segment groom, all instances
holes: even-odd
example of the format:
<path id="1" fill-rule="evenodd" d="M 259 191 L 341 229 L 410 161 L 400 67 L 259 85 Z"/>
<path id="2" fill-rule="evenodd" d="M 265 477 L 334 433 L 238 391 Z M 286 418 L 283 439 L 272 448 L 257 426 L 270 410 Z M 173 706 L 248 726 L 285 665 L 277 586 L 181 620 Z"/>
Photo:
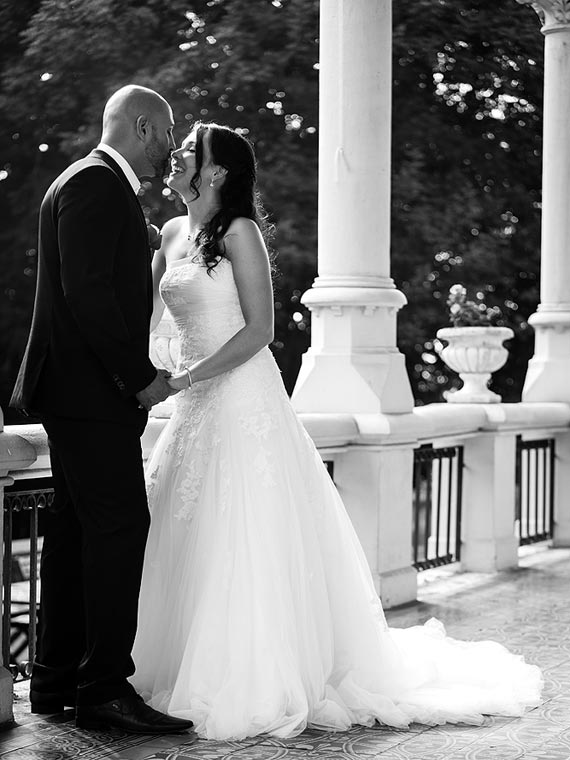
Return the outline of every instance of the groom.
<path id="1" fill-rule="evenodd" d="M 152 308 L 151 262 L 147 227 L 137 196 L 141 176 L 164 176 L 174 143 L 172 110 L 166 101 L 151 89 L 130 85 L 115 92 L 104 107 L 102 143 L 86 157 L 69 166 L 48 189 L 40 208 L 38 280 L 31 332 L 10 405 L 38 415 L 48 435 L 55 496 L 46 524 L 41 565 L 41 593 L 38 653 L 33 669 L 30 694 L 32 713 L 53 713 L 76 705 L 76 725 L 82 728 L 115 728 L 138 733 L 167 733 L 189 729 L 192 723 L 167 716 L 146 706 L 126 679 L 135 672 L 131 652 L 136 630 L 139 587 L 149 522 L 140 441 L 150 408 L 172 393 L 166 381 L 167 373 L 154 367 L 148 357 L 149 325 Z"/>

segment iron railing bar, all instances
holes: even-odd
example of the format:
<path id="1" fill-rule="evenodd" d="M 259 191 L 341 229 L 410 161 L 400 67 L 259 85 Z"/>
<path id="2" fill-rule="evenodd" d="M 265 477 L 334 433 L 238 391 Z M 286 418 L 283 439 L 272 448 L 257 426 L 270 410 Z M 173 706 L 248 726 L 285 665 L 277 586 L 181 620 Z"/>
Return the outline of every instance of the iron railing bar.
<path id="1" fill-rule="evenodd" d="M 438 460 L 437 479 L 437 499 L 436 522 L 435 552 L 437 558 L 439 555 L 439 538 L 441 519 L 441 498 L 442 476 L 442 472 L 444 459 L 442 458 Z"/>
<path id="2" fill-rule="evenodd" d="M 413 543 L 414 549 L 414 564 L 418 563 L 419 545 L 420 506 L 421 502 L 421 479 L 422 471 L 421 462 L 419 459 L 414 462 L 414 530 L 415 530 Z"/>
<path id="3" fill-rule="evenodd" d="M 464 451 L 462 446 L 459 446 L 457 452 L 458 456 L 457 463 L 457 481 L 456 488 L 457 492 L 456 501 L 456 527 L 455 550 L 455 557 L 458 562 L 461 558 L 461 538 L 462 516 L 463 475 L 464 461 Z"/>
<path id="4" fill-rule="evenodd" d="M 550 511 L 548 531 L 551 539 L 554 534 L 554 490 L 556 483 L 556 445 L 553 437 L 550 441 L 550 475 L 549 479 L 550 487 L 550 500 L 549 511 Z"/>
<path id="5" fill-rule="evenodd" d="M 455 476 L 454 470 L 457 468 L 457 460 L 455 463 L 455 467 L 452 459 L 450 457 L 448 464 L 448 473 L 447 496 L 447 514 L 446 537 L 446 554 L 451 554 L 450 548 L 451 534 L 452 496 L 453 484 Z"/>
<path id="6" fill-rule="evenodd" d="M 516 435 L 516 442 L 515 465 L 515 521 L 518 520 L 519 526 L 519 541 L 522 534 L 522 462 L 522 440 L 520 435 Z"/>
<path id="7" fill-rule="evenodd" d="M 539 503 L 540 499 L 539 494 L 539 476 L 540 472 L 539 463 L 539 447 L 535 447 L 534 452 L 535 479 L 534 488 L 534 535 L 537 535 L 539 531 L 539 523 L 538 519 L 539 513 Z"/>
<path id="8" fill-rule="evenodd" d="M 425 526 L 426 528 L 424 536 L 424 555 L 426 559 L 429 557 L 429 540 L 431 521 L 432 492 L 433 482 L 433 471 L 432 467 L 427 467 L 426 476 L 426 495 Z"/>
<path id="9" fill-rule="evenodd" d="M 36 641 L 37 617 L 37 585 L 38 575 L 37 571 L 38 557 L 38 552 L 37 548 L 38 540 L 38 505 L 37 503 L 31 508 L 30 521 L 30 566 L 29 589 L 29 618 L 28 659 L 31 666 L 35 659 Z"/>
<path id="10" fill-rule="evenodd" d="M 524 495 L 525 519 L 526 521 L 524 535 L 521 529 L 521 538 L 528 539 L 530 532 L 531 491 L 530 476 L 531 467 L 530 456 L 528 452 L 524 459 L 526 466 L 526 489 Z M 527 446 L 527 453 L 529 450 Z"/>
<path id="11" fill-rule="evenodd" d="M 548 454 L 548 447 L 541 450 L 542 467 L 541 490 L 542 488 L 541 511 L 541 533 L 547 533 L 547 516 L 548 494 L 548 471 L 549 467 Z"/>
<path id="12" fill-rule="evenodd" d="M 10 644 L 11 622 L 11 607 L 12 545 L 11 539 L 12 533 L 12 515 L 11 510 L 7 510 L 4 516 L 3 529 L 4 555 L 3 558 L 3 597 L 2 620 L 2 662 L 4 667 L 8 668 L 10 664 Z"/>

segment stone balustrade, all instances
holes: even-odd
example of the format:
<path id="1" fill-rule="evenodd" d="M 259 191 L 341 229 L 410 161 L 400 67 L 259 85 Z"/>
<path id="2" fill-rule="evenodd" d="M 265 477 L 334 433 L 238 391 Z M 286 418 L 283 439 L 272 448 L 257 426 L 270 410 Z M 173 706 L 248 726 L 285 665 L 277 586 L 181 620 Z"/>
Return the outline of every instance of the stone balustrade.
<path id="1" fill-rule="evenodd" d="M 462 562 L 464 570 L 494 571 L 516 563 L 516 547 L 513 543 L 514 465 L 514 447 L 517 434 L 529 438 L 555 437 L 557 458 L 554 540 L 558 546 L 570 545 L 570 503 L 566 515 L 564 495 L 570 483 L 570 418 L 570 404 L 552 403 L 432 405 L 416 408 L 410 413 L 397 415 L 328 413 L 300 414 L 302 421 L 324 459 L 334 462 L 335 482 L 343 498 L 364 547 L 380 593 L 387 607 L 415 598 L 415 571 L 411 570 L 410 552 L 413 450 L 425 442 L 437 447 L 464 445 L 465 469 L 463 503 L 464 524 Z M 45 435 L 40 425 L 9 426 L 0 435 L 0 465 L 5 479 L 39 477 L 49 474 L 49 460 Z M 167 421 L 165 417 L 151 417 L 143 438 L 143 454 L 146 458 Z M 509 543 L 509 551 L 499 549 Z"/>

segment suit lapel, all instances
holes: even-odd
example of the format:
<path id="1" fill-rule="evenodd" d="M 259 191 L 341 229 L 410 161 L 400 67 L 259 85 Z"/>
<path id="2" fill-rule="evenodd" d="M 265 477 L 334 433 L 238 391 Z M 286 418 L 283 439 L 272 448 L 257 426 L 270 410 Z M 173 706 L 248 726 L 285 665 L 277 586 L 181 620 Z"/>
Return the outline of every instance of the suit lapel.
<path id="1" fill-rule="evenodd" d="M 137 196 L 136 196 L 130 183 L 118 163 L 108 154 L 95 148 L 89 155 L 105 162 L 115 173 L 121 181 L 127 191 L 129 199 L 132 199 L 133 203 L 146 230 L 147 226 L 143 211 Z"/>
<path id="2" fill-rule="evenodd" d="M 148 231 L 145 216 L 137 196 L 134 191 L 126 176 L 117 162 L 108 154 L 95 148 L 89 155 L 105 162 L 117 176 L 123 184 L 126 190 L 132 206 L 136 208 L 144 233 L 145 240 L 148 240 Z M 148 269 L 148 280 L 147 295 L 149 311 L 149 319 L 152 314 L 153 308 L 153 291 L 151 265 L 152 261 L 150 247 L 147 243 Z"/>

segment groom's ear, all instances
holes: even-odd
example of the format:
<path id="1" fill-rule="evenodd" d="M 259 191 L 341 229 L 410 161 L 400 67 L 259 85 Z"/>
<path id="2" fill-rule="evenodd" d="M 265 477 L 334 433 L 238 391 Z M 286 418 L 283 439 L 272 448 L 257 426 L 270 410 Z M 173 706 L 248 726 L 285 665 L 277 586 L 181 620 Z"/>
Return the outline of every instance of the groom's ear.
<path id="1" fill-rule="evenodd" d="M 146 141 L 147 137 L 151 134 L 152 129 L 150 121 L 147 116 L 143 115 L 139 115 L 136 120 L 135 125 L 135 130 L 137 137 L 143 141 Z"/>

